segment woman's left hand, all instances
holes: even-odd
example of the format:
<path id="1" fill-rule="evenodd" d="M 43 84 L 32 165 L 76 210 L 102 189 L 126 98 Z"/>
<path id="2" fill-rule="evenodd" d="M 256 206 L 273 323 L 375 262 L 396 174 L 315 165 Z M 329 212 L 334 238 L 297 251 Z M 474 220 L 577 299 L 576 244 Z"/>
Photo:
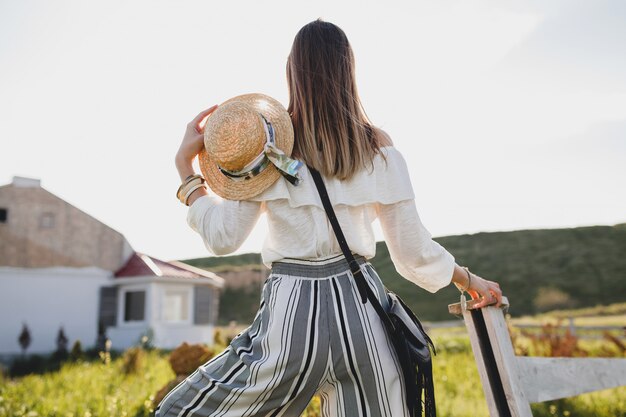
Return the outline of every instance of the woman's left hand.
<path id="1" fill-rule="evenodd" d="M 481 308 L 485 306 L 493 304 L 495 301 L 495 307 L 498 308 L 502 305 L 502 291 L 498 282 L 487 280 L 473 273 L 472 272 L 471 286 L 467 291 L 473 299 L 481 299 L 481 301 L 471 307 L 474 308 Z"/>
<path id="2" fill-rule="evenodd" d="M 191 163 L 193 160 L 200 152 L 204 146 L 204 127 L 206 118 L 219 106 L 215 105 L 201 112 L 190 122 L 187 125 L 186 131 L 176 156 L 177 163 Z"/>

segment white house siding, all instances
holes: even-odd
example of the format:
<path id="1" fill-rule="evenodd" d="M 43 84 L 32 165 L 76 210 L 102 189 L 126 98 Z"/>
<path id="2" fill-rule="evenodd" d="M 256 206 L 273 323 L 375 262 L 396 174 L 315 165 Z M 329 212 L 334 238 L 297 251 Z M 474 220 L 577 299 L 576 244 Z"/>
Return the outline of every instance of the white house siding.
<path id="1" fill-rule="evenodd" d="M 30 268 L 0 267 L 0 354 L 15 354 L 21 351 L 18 339 L 23 323 L 27 323 L 31 336 L 31 343 L 27 353 L 48 353 L 56 349 L 56 338 L 61 325 L 69 341 L 69 349 L 76 340 L 80 340 L 84 348 L 93 346 L 97 337 L 97 324 L 100 286 L 111 285 L 112 279 L 111 272 L 95 267 L 74 268 L 68 267 Z"/>
<path id="2" fill-rule="evenodd" d="M 155 334 L 155 344 L 166 349 L 171 349 L 175 348 L 184 342 L 192 344 L 199 343 L 204 343 L 209 345 L 213 345 L 213 339 L 214 325 L 186 325 L 178 326 L 170 324 L 155 324 L 154 328 Z"/>
<path id="3" fill-rule="evenodd" d="M 175 348 L 184 342 L 191 343 L 201 343 L 212 344 L 214 328 L 213 324 L 194 324 L 194 302 L 193 283 L 167 283 L 146 282 L 142 277 L 130 279 L 140 282 L 134 283 L 127 281 L 118 286 L 117 309 L 117 326 L 107 328 L 107 335 L 111 341 L 113 349 L 122 350 L 137 344 L 141 336 L 152 330 L 152 344 L 165 349 Z M 175 323 L 165 322 L 163 316 L 165 292 L 170 289 L 188 292 L 188 303 L 187 320 Z M 145 320 L 141 322 L 124 322 L 124 297 L 125 291 L 142 290 L 146 291 L 146 302 L 144 316 Z"/>
<path id="4" fill-rule="evenodd" d="M 194 324 L 194 290 L 193 285 L 179 285 L 171 283 L 159 283 L 155 285 L 156 295 L 153 300 L 155 304 L 153 310 L 155 312 L 153 317 L 154 323 L 155 340 L 156 344 L 164 348 L 175 348 L 183 342 L 192 343 L 205 343 L 209 345 L 213 344 L 213 336 L 214 328 L 212 324 Z M 169 289 L 188 291 L 188 321 L 177 323 L 168 323 L 163 320 L 165 293 Z"/>

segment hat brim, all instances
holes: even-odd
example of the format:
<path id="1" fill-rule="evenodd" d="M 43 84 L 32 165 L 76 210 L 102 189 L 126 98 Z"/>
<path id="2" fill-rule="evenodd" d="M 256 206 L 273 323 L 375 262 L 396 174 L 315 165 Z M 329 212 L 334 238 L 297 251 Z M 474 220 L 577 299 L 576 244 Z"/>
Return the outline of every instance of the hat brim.
<path id="1" fill-rule="evenodd" d="M 230 200 L 246 200 L 259 194 L 271 186 L 281 175 L 280 171 L 271 163 L 258 175 L 244 180 L 234 180 L 226 176 L 220 171 L 216 161 L 212 159 L 204 147 L 198 155 L 201 172 L 211 190 L 221 197 Z M 280 149 L 286 154 L 290 156 L 293 149 L 294 137 L 292 122 L 287 112 L 280 102 L 266 95 L 258 93 L 253 93 L 234 97 L 224 102 L 220 106 L 233 101 L 238 101 L 246 103 L 267 118 L 274 128 L 276 145 Z"/>

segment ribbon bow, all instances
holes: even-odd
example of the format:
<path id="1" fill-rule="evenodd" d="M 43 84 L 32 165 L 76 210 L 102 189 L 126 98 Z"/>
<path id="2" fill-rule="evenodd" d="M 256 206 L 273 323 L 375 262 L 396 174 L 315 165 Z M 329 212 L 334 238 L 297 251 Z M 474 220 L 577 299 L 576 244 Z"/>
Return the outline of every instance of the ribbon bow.
<path id="1" fill-rule="evenodd" d="M 293 185 L 299 185 L 301 178 L 298 171 L 303 165 L 302 162 L 291 158 L 276 146 L 274 129 L 271 123 L 260 113 L 266 135 L 266 141 L 263 152 L 241 170 L 237 171 L 226 170 L 218 165 L 219 170 L 225 175 L 235 180 L 247 180 L 259 174 L 271 163 L 275 166 L 284 177 Z"/>

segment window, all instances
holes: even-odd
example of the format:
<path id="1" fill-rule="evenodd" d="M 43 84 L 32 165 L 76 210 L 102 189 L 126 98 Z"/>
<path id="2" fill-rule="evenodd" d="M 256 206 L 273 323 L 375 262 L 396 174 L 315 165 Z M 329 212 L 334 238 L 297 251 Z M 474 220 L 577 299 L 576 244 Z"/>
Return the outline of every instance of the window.
<path id="1" fill-rule="evenodd" d="M 39 224 L 40 228 L 45 229 L 53 228 L 54 227 L 55 219 L 54 213 L 48 212 L 46 212 L 41 215 Z"/>
<path id="2" fill-rule="evenodd" d="M 8 210 L 5 208 L 0 208 L 0 223 L 5 223 L 7 222 Z"/>
<path id="3" fill-rule="evenodd" d="M 124 299 L 124 322 L 139 321 L 144 321 L 145 303 L 145 291 L 126 291 Z"/>
<path id="4" fill-rule="evenodd" d="M 189 320 L 189 291 L 181 289 L 179 290 L 165 290 L 163 300 L 163 321 L 168 322 L 185 322 Z"/>

